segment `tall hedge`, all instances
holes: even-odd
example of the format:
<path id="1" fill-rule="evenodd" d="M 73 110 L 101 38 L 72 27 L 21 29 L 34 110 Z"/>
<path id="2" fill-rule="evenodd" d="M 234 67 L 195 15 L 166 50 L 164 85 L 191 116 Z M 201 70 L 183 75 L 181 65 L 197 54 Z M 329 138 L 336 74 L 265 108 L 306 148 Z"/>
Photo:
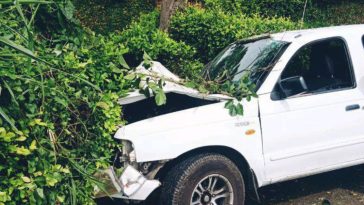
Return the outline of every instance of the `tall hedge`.
<path id="1" fill-rule="evenodd" d="M 259 15 L 263 17 L 287 17 L 294 21 L 300 21 L 304 11 L 306 0 L 227 0 L 223 1 L 217 0 L 202 0 L 204 7 L 209 10 L 220 10 L 226 13 L 237 14 L 242 14 L 250 16 L 255 15 Z M 305 15 L 305 23 L 310 27 L 317 27 L 333 25 L 350 24 L 364 23 L 364 17 L 361 11 L 363 10 L 364 5 L 362 0 L 307 0 Z"/>
<path id="2" fill-rule="evenodd" d="M 227 14 L 219 10 L 210 10 L 193 7 L 189 7 L 184 11 L 179 12 L 172 18 L 171 27 L 169 31 L 172 38 L 178 41 L 182 41 L 197 49 L 197 57 L 205 63 L 212 59 L 220 51 L 229 44 L 239 39 L 261 34 L 266 33 L 270 33 L 287 30 L 290 30 L 298 27 L 297 24 L 285 18 L 262 18 L 256 15 L 251 17 L 239 14 Z"/>
<path id="3" fill-rule="evenodd" d="M 227 0 L 223 1 L 217 0 L 204 0 L 205 7 L 208 9 L 219 9 L 231 13 L 236 13 L 234 14 L 241 13 L 247 15 L 251 15 L 258 14 L 265 17 L 289 17 L 295 19 L 299 19 L 302 15 L 304 8 L 306 0 Z M 310 7 L 312 3 L 312 0 L 308 0 L 308 7 Z"/>
<path id="4" fill-rule="evenodd" d="M 124 31 L 120 33 L 120 39 L 129 51 L 125 56 L 128 63 L 135 66 L 141 62 L 143 54 L 143 52 L 147 52 L 153 59 L 159 61 L 175 73 L 185 77 L 193 75 L 193 73 L 202 67 L 201 63 L 196 60 L 196 49 L 180 40 L 171 39 L 168 33 L 163 32 L 158 29 L 159 15 L 159 11 L 155 11 L 148 14 L 142 15 L 139 20 L 132 23 Z"/>

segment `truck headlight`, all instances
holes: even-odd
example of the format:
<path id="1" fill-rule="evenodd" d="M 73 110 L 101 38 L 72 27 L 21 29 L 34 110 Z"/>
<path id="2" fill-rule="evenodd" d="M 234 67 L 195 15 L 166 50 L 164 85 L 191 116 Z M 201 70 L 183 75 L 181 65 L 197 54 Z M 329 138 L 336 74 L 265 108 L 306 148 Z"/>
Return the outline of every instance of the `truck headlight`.
<path id="1" fill-rule="evenodd" d="M 121 163 L 126 167 L 126 165 L 130 165 L 134 166 L 136 163 L 136 156 L 135 152 L 134 147 L 131 141 L 126 140 L 122 140 L 122 152 L 120 158 Z"/>

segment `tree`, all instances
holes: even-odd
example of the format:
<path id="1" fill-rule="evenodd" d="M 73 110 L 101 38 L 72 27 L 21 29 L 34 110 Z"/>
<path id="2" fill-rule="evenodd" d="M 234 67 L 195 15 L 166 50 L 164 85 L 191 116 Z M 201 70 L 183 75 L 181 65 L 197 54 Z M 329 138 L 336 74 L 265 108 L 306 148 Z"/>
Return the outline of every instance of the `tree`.
<path id="1" fill-rule="evenodd" d="M 163 31 L 167 31 L 170 24 L 170 19 L 171 17 L 177 9 L 185 7 L 187 3 L 187 0 L 162 0 L 161 5 L 161 11 L 160 18 L 159 29 Z"/>

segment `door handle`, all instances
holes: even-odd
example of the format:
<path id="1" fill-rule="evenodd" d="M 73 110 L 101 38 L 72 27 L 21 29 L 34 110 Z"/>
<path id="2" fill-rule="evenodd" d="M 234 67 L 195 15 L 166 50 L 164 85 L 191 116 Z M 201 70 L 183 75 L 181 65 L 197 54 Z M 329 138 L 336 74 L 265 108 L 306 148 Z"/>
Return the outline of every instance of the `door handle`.
<path id="1" fill-rule="evenodd" d="M 346 111 L 351 111 L 360 109 L 360 105 L 358 104 L 353 104 L 355 105 L 350 105 L 346 107 Z"/>

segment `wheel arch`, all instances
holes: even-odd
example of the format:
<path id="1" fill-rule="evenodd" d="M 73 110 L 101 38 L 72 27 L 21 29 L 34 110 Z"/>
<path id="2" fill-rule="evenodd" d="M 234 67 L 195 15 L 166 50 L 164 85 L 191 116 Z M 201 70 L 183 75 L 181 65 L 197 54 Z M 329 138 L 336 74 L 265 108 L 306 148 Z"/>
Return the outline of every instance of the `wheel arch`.
<path id="1" fill-rule="evenodd" d="M 260 198 L 258 192 L 258 187 L 255 173 L 244 156 L 241 153 L 234 149 L 226 146 L 205 146 L 207 147 L 202 147 L 191 150 L 180 155 L 176 158 L 167 162 L 158 172 L 155 177 L 161 181 L 162 181 L 170 169 L 172 169 L 177 163 L 194 155 L 205 153 L 209 153 L 220 154 L 226 157 L 232 161 L 239 169 L 244 179 L 244 182 L 246 187 L 246 191 L 249 193 L 246 195 L 256 201 L 260 202 Z"/>

